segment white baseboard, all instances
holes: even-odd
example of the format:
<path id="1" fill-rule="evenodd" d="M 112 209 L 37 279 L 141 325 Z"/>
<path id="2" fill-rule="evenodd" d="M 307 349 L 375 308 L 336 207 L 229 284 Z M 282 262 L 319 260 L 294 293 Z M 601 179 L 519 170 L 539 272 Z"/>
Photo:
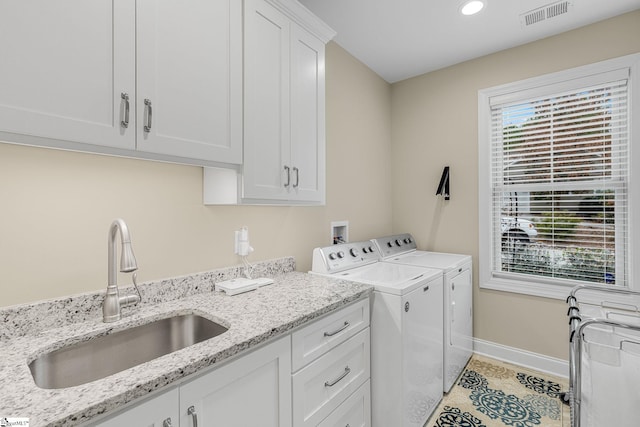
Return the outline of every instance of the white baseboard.
<path id="1" fill-rule="evenodd" d="M 536 353 L 483 340 L 474 338 L 474 352 L 478 354 L 539 371 L 568 379 L 569 367 L 568 361 Z"/>

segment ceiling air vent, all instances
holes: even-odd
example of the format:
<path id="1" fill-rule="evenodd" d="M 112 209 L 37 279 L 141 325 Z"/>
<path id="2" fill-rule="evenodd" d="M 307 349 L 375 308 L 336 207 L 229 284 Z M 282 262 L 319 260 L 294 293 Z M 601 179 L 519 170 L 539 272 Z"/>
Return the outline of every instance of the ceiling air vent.
<path id="1" fill-rule="evenodd" d="M 568 12 L 571 6 L 570 1 L 559 1 L 527 12 L 520 15 L 522 25 L 525 27 L 562 15 Z"/>

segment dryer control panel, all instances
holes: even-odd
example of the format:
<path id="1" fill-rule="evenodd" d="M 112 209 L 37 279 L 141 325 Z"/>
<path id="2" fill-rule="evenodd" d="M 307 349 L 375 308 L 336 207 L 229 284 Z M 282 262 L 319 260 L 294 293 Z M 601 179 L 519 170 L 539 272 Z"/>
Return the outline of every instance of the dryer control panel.
<path id="1" fill-rule="evenodd" d="M 372 240 L 383 259 L 412 251 L 417 249 L 417 246 L 411 234 L 407 233 L 399 234 L 373 239 Z"/>
<path id="2" fill-rule="evenodd" d="M 379 260 L 378 250 L 372 241 L 363 241 L 365 242 L 344 243 L 321 248 L 316 248 L 313 250 L 312 271 L 318 273 L 333 273 L 373 263 Z"/>

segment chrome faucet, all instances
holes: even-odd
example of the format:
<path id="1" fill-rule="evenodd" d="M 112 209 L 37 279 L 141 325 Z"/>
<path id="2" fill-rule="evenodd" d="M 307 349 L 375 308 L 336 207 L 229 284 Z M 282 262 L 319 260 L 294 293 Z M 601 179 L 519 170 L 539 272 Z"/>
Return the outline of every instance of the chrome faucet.
<path id="1" fill-rule="evenodd" d="M 138 269 L 136 260 L 132 249 L 130 235 L 126 223 L 121 219 L 115 219 L 110 227 L 108 238 L 108 284 L 105 297 L 102 306 L 104 322 L 113 322 L 121 319 L 121 307 L 137 303 L 141 301 L 141 296 L 136 284 L 136 273 L 133 274 L 133 283 L 137 291 L 138 295 L 129 295 L 120 297 L 117 285 L 117 275 L 116 260 L 117 256 L 115 244 L 118 231 L 119 231 L 122 247 L 120 272 L 133 272 Z"/>

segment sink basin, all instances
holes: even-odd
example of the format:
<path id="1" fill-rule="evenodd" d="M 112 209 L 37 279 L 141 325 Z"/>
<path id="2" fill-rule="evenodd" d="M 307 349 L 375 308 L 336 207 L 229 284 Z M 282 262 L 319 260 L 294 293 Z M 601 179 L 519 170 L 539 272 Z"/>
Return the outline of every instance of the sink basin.
<path id="1" fill-rule="evenodd" d="M 57 389 L 84 384 L 110 375 L 222 334 L 227 328 L 203 317 L 193 314 L 187 314 L 159 320 L 65 347 L 40 356 L 28 365 L 37 386 L 46 389 Z"/>

